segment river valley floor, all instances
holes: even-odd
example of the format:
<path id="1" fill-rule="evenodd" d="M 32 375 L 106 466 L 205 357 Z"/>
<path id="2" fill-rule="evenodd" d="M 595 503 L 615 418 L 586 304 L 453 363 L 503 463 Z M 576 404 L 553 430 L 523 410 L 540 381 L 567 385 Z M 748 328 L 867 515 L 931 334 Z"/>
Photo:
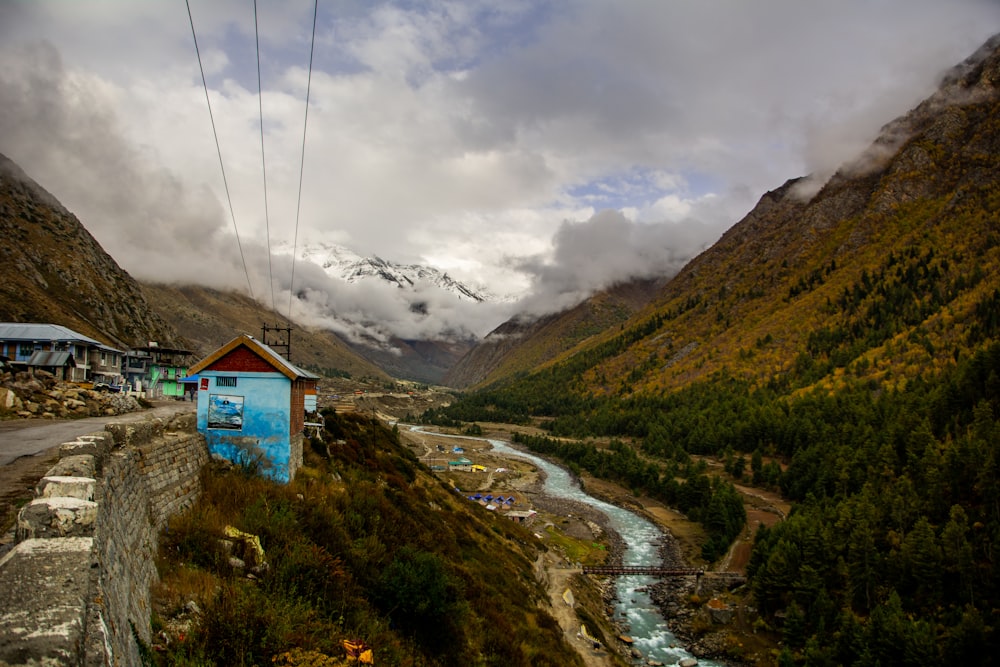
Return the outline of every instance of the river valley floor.
<path id="1" fill-rule="evenodd" d="M 521 510 L 529 506 L 539 513 L 532 528 L 550 549 L 539 564 L 539 578 L 547 584 L 554 612 L 569 640 L 590 667 L 647 663 L 631 653 L 631 647 L 617 638 L 629 632 L 614 615 L 614 582 L 583 575 L 579 565 L 620 563 L 620 540 L 608 527 L 605 515 L 593 508 L 573 501 L 551 497 L 542 493 L 539 471 L 530 463 L 494 453 L 486 441 L 470 438 L 456 441 L 457 431 L 447 437 L 435 437 L 434 433 L 402 431 L 415 453 L 432 467 L 437 466 L 438 475 L 468 494 L 515 496 Z M 710 575 L 658 581 L 647 589 L 679 643 L 696 656 L 732 666 L 775 664 L 778 635 L 757 624 L 752 602 L 740 577 Z M 665 536 L 657 547 L 666 567 L 711 569 L 700 557 L 701 528 L 678 513 L 649 498 L 638 497 L 617 485 L 585 475 L 580 481 L 589 495 L 640 514 L 660 527 Z M 748 528 L 717 568 L 742 573 L 758 522 L 772 525 L 787 511 L 778 498 L 760 498 L 757 491 L 745 496 L 748 502 Z M 481 437 L 511 441 L 509 426 L 491 425 Z M 457 470 L 447 462 L 463 456 L 482 468 L 477 472 Z M 601 638 L 601 651 L 579 631 L 582 618 L 591 634 Z M 564 601 L 567 588 L 574 599 L 573 609 Z"/>

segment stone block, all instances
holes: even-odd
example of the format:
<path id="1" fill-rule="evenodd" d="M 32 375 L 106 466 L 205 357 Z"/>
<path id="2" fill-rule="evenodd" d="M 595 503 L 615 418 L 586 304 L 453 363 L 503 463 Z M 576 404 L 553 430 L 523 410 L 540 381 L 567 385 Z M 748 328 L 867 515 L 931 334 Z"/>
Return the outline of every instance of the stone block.
<path id="1" fill-rule="evenodd" d="M 24 507 L 19 513 L 17 532 L 19 540 L 38 538 L 79 537 L 92 536 L 97 516 L 97 503 L 76 498 L 37 498 Z"/>
<path id="2" fill-rule="evenodd" d="M 56 540 L 31 539 L 20 543 L 0 561 L 0 588 L 4 593 L 0 598 L 0 664 L 23 665 L 62 665 L 79 664 L 79 652 L 84 636 L 92 556 L 92 539 L 86 536 Z"/>
<path id="3" fill-rule="evenodd" d="M 112 435 L 115 445 L 119 447 L 141 445 L 163 436 L 164 430 L 163 420 L 156 418 L 143 421 L 126 423 L 110 423 L 106 425 L 106 431 Z"/>
<path id="4" fill-rule="evenodd" d="M 64 476 L 87 477 L 95 477 L 97 469 L 95 457 L 89 454 L 82 455 L 72 455 L 63 457 L 47 472 L 47 476 Z"/>
<path id="5" fill-rule="evenodd" d="M 93 501 L 96 487 L 96 481 L 93 477 L 70 476 L 46 476 L 40 480 L 36 487 L 36 496 L 43 498 L 65 497 Z"/>
<path id="6" fill-rule="evenodd" d="M 103 432 L 80 436 L 73 441 L 64 443 L 60 447 L 60 459 L 67 456 L 86 455 L 88 454 L 94 456 L 98 462 L 109 452 L 113 445 L 114 441 L 111 435 Z"/>

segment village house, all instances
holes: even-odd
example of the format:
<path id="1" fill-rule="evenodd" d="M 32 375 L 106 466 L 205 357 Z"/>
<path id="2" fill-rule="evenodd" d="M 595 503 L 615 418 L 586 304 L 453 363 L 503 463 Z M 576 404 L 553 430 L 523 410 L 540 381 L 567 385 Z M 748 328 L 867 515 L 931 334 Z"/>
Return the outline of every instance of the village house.
<path id="1" fill-rule="evenodd" d="M 156 342 L 150 342 L 144 347 L 134 347 L 127 352 L 124 372 L 125 380 L 131 389 L 138 392 L 144 392 L 148 399 L 168 398 L 183 398 L 185 390 L 184 379 L 188 374 L 187 370 L 192 352 L 184 349 L 161 346 Z"/>
<path id="2" fill-rule="evenodd" d="M 471 471 L 472 467 L 472 462 L 469 458 L 461 457 L 459 459 L 448 461 L 449 470 L 456 471 Z"/>
<path id="3" fill-rule="evenodd" d="M 197 429 L 205 435 L 211 453 L 238 464 L 260 463 L 264 474 L 277 481 L 288 483 L 301 465 L 305 423 L 306 394 L 315 395 L 317 376 L 296 367 L 265 344 L 248 335 L 243 335 L 234 339 L 189 368 L 189 376 L 197 376 Z"/>
<path id="4" fill-rule="evenodd" d="M 27 370 L 36 369 L 45 370 L 66 381 L 79 382 L 89 381 L 119 384 L 122 378 L 121 371 L 124 352 L 59 325 L 42 323 L 0 323 L 0 354 L 7 358 L 12 366 Z"/>

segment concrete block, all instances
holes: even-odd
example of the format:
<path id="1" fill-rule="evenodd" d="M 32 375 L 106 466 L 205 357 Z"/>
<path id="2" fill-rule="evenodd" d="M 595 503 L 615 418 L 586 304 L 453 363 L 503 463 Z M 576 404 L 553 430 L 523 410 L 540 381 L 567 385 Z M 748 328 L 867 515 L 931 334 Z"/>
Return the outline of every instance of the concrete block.
<path id="1" fill-rule="evenodd" d="M 4 593 L 0 598 L 0 664 L 21 665 L 64 665 L 79 664 L 79 652 L 84 636 L 93 542 L 88 536 L 55 540 L 31 539 L 20 543 L 0 561 L 0 588 Z"/>
<path id="2" fill-rule="evenodd" d="M 17 531 L 19 541 L 34 538 L 87 537 L 92 536 L 97 517 L 97 503 L 76 498 L 37 498 L 24 507 L 19 513 Z"/>
<path id="3" fill-rule="evenodd" d="M 93 501 L 97 481 L 91 477 L 69 476 L 46 476 L 40 480 L 36 487 L 36 496 L 43 498 L 65 497 Z"/>

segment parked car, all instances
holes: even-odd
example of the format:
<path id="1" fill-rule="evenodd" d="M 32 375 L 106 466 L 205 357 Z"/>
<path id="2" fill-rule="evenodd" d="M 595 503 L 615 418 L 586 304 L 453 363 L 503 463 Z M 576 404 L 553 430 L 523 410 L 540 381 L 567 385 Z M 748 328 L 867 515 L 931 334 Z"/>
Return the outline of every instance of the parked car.
<path id="1" fill-rule="evenodd" d="M 122 386 L 99 381 L 93 383 L 93 389 L 97 391 L 110 392 L 114 393 L 118 393 L 122 391 Z"/>

